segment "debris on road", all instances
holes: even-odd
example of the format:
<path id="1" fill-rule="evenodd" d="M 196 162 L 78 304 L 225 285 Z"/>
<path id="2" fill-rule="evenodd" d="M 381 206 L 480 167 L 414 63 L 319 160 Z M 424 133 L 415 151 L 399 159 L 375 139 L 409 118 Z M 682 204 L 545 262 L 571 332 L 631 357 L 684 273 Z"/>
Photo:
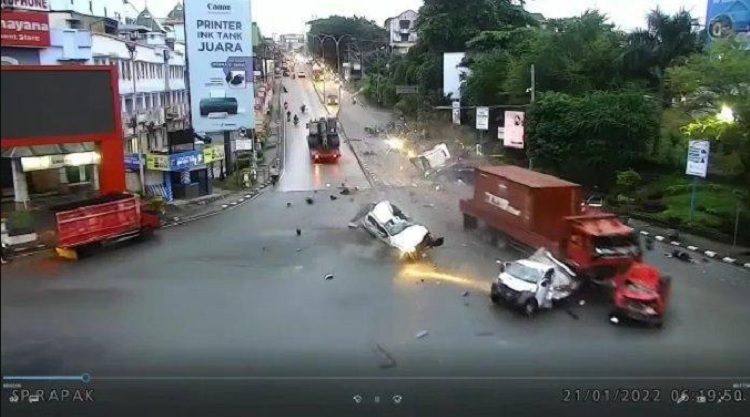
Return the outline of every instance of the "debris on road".
<path id="1" fill-rule="evenodd" d="M 430 203 L 422 205 L 427 208 L 433 208 L 434 206 L 434 204 L 433 203 Z"/>
<path id="2" fill-rule="evenodd" d="M 339 193 L 342 195 L 350 195 L 351 193 L 351 192 L 349 188 L 345 188 Z"/>
<path id="3" fill-rule="evenodd" d="M 314 201 L 312 197 L 308 197 L 306 198 L 306 202 L 308 205 L 312 205 L 314 202 Z"/>
<path id="4" fill-rule="evenodd" d="M 396 367 L 397 363 L 389 351 L 379 344 L 376 344 L 374 350 L 377 356 L 378 360 L 378 364 L 379 368 L 383 369 L 387 369 Z"/>
<path id="5" fill-rule="evenodd" d="M 355 223 L 353 222 L 349 222 L 351 223 L 348 223 L 348 227 L 351 229 L 355 229 L 359 226 Z"/>
<path id="6" fill-rule="evenodd" d="M 425 330 L 423 330 L 415 334 L 415 338 L 418 339 L 420 339 L 426 337 L 429 333 Z"/>
<path id="7" fill-rule="evenodd" d="M 287 202 L 286 205 L 287 209 L 288 208 L 292 206 L 292 203 L 291 202 Z"/>
<path id="8" fill-rule="evenodd" d="M 331 187 L 331 184 L 330 183 L 326 183 L 326 187 L 329 188 Z"/>
<path id="9" fill-rule="evenodd" d="M 421 283 L 424 283 L 425 281 L 424 277 L 423 279 L 422 277 L 420 280 Z"/>
<path id="10" fill-rule="evenodd" d="M 579 300 L 579 306 L 584 306 L 586 302 L 585 300 Z"/>
<path id="11" fill-rule="evenodd" d="M 297 228 L 299 229 L 296 229 L 296 235 L 299 236 L 301 235 L 301 229 Z"/>
<path id="12" fill-rule="evenodd" d="M 468 297 L 469 295 L 469 291 L 464 291 L 462 294 L 463 297 Z"/>
<path id="13" fill-rule="evenodd" d="M 334 201 L 338 199 L 339 198 L 334 195 L 331 195 L 329 196 L 330 200 Z"/>
<path id="14" fill-rule="evenodd" d="M 324 280 L 332 280 L 334 277 L 335 276 L 331 273 L 329 273 L 324 276 Z"/>
<path id="15" fill-rule="evenodd" d="M 694 261 L 690 255 L 686 252 L 685 252 L 675 249 L 670 253 L 666 253 L 665 256 L 678 259 L 678 260 L 689 263 L 694 263 Z"/>
<path id="16" fill-rule="evenodd" d="M 619 322 L 619 318 L 613 315 L 611 315 L 609 321 L 613 324 L 618 324 Z"/>
<path id="17" fill-rule="evenodd" d="M 579 320 L 579 316 L 575 312 L 570 309 L 566 309 L 566 313 L 574 319 L 577 320 Z"/>

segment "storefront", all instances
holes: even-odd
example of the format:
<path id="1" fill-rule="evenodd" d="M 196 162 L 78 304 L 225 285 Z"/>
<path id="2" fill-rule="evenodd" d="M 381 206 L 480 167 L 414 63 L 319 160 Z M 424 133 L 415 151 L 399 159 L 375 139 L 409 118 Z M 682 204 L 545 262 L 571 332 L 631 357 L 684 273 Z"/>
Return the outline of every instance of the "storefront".
<path id="1" fill-rule="evenodd" d="M 27 7 L 23 3 L 13 4 L 13 9 L 3 9 L 0 13 L 2 20 L 2 46 L 0 50 L 0 54 L 3 65 L 40 65 L 40 59 L 39 50 L 50 47 L 50 33 L 48 9 L 36 7 Z"/>

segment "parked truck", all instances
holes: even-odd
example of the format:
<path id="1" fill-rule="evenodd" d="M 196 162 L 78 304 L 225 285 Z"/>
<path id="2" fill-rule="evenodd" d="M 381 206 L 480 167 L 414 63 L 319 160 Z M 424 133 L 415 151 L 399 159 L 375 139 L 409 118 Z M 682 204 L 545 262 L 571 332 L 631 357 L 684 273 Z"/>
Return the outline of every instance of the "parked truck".
<path id="1" fill-rule="evenodd" d="M 139 198 L 130 194 L 116 194 L 103 196 L 56 206 L 52 208 L 55 213 L 57 232 L 57 242 L 56 251 L 60 256 L 74 260 L 78 258 L 79 253 L 94 246 L 117 242 L 137 237 L 143 237 L 147 236 L 160 227 L 160 215 L 147 209 Z"/>
<path id="2" fill-rule="evenodd" d="M 584 212 L 582 201 L 582 186 L 548 175 L 513 166 L 490 166 L 476 168 L 474 195 L 472 199 L 460 200 L 460 209 L 463 215 L 464 227 L 470 229 L 477 228 L 480 220 L 485 224 L 496 241 L 510 244 L 523 249 L 547 248 L 554 256 L 570 268 L 581 278 L 612 289 L 618 314 L 625 314 L 637 319 L 643 319 L 643 313 L 655 319 L 647 321 L 660 322 L 665 308 L 652 308 L 652 304 L 666 305 L 667 291 L 660 291 L 658 287 L 662 281 L 668 282 L 655 267 L 642 263 L 642 253 L 638 237 L 634 230 L 622 223 L 616 215 L 599 212 Z M 651 296 L 643 297 L 630 290 L 633 285 L 648 291 Z"/>
<path id="3" fill-rule="evenodd" d="M 317 63 L 312 64 L 312 73 L 313 81 L 317 82 L 322 81 L 323 81 L 324 74 L 323 67 Z"/>
<path id="4" fill-rule="evenodd" d="M 337 129 L 337 119 L 332 117 L 324 117 L 317 120 L 310 121 L 307 125 L 309 131 L 308 138 L 308 144 L 313 162 L 337 162 L 341 156 L 340 147 L 340 140 Z"/>

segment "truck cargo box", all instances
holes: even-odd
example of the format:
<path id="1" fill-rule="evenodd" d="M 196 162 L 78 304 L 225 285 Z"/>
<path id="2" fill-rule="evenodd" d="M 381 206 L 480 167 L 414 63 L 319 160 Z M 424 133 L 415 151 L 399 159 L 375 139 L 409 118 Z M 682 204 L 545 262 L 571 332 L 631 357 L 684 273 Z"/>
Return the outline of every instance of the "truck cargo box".
<path id="1" fill-rule="evenodd" d="M 92 243 L 104 241 L 140 231 L 142 222 L 140 201 L 134 196 L 127 194 L 118 194 L 99 197 L 53 207 L 57 221 L 58 247 L 65 248 L 71 248 Z"/>
<path id="2" fill-rule="evenodd" d="M 472 200 L 462 201 L 461 208 L 463 212 L 479 218 L 494 227 L 503 231 L 520 242 L 532 247 L 545 246 L 554 248 L 560 240 L 566 237 L 568 225 L 565 217 L 579 215 L 581 210 L 581 199 L 582 191 L 580 186 L 555 177 L 514 166 L 489 166 L 477 168 L 475 182 L 475 192 Z"/>

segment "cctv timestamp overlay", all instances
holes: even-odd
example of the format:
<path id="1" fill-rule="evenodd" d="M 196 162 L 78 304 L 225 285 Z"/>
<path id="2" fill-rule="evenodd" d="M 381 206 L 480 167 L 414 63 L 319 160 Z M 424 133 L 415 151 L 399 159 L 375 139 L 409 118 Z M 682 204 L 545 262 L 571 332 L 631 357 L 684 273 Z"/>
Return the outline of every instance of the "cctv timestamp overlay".
<path id="1" fill-rule="evenodd" d="M 638 388 L 564 388 L 560 390 L 560 400 L 564 403 L 654 403 L 671 402 L 676 404 L 687 403 L 707 403 L 711 404 L 748 402 L 749 394 L 745 387 L 736 386 L 728 389 L 685 389 L 675 388 L 670 390 Z"/>

